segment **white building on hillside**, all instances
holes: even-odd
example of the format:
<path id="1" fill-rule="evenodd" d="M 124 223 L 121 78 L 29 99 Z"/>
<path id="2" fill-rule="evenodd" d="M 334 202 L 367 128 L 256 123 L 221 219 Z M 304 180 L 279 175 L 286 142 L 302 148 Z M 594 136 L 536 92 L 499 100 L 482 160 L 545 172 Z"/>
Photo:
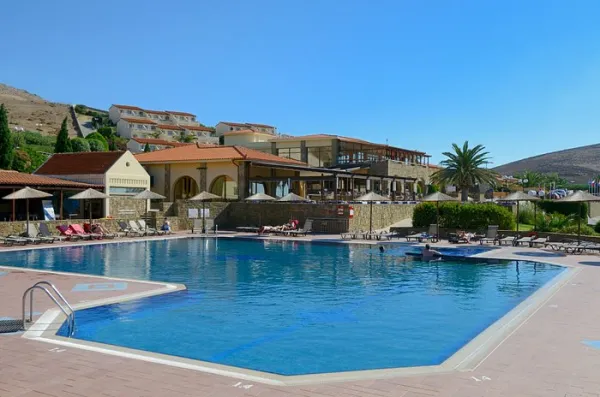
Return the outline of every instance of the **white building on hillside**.
<path id="1" fill-rule="evenodd" d="M 216 135 L 220 137 L 227 132 L 233 132 L 237 131 L 250 130 L 258 132 L 267 134 L 276 135 L 276 127 L 268 125 L 251 123 L 247 123 L 225 122 L 221 121 L 215 127 L 216 131 Z"/>
<path id="2" fill-rule="evenodd" d="M 125 138 L 135 138 L 158 139 L 175 141 L 180 140 L 182 136 L 192 136 L 194 140 L 202 144 L 218 144 L 219 140 L 211 129 L 200 124 L 197 120 L 196 115 L 190 113 L 177 111 L 161 111 L 144 109 L 134 106 L 113 104 L 109 110 L 109 118 L 117 127 L 117 134 Z"/>

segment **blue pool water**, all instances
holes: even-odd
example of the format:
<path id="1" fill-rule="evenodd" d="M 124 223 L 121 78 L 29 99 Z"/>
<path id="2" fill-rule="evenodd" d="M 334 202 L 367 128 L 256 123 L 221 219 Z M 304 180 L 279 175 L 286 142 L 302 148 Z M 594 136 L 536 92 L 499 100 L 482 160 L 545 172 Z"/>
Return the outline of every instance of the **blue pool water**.
<path id="1" fill-rule="evenodd" d="M 439 364 L 561 271 L 561 267 L 524 261 L 451 260 L 428 263 L 407 259 L 403 254 L 415 248 L 405 245 L 391 245 L 381 254 L 376 247 L 228 239 L 180 239 L 174 240 L 57 248 L 4 253 L 0 254 L 0 264 L 89 274 L 183 283 L 190 289 L 185 291 L 77 312 L 76 338 L 286 375 L 291 375 Z"/>

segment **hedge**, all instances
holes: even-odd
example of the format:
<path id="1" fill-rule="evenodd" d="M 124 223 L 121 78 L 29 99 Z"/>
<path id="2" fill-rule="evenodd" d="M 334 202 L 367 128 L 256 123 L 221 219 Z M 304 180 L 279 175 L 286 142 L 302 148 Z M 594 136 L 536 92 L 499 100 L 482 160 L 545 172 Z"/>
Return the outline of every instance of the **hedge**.
<path id="1" fill-rule="evenodd" d="M 539 208 L 540 208 L 547 213 L 559 213 L 567 216 L 572 215 L 578 215 L 579 210 L 581 204 L 581 210 L 580 217 L 587 220 L 588 208 L 587 203 L 555 202 L 557 201 L 542 200 L 537 203 Z"/>
<path id="2" fill-rule="evenodd" d="M 440 203 L 439 207 L 440 215 L 440 227 L 445 228 L 453 228 L 475 230 L 485 229 L 490 225 L 498 225 L 500 229 L 507 230 L 512 230 L 516 226 L 514 216 L 507 208 L 491 203 L 483 203 L 479 204 L 469 203 Z M 432 224 L 436 223 L 436 203 L 420 203 L 415 207 L 413 215 L 413 227 L 426 227 Z"/>
<path id="3" fill-rule="evenodd" d="M 103 151 L 108 151 L 109 147 L 107 139 L 101 134 L 97 132 L 93 132 L 85 137 L 85 139 L 89 141 L 92 140 L 96 140 L 102 142 L 104 149 Z"/>

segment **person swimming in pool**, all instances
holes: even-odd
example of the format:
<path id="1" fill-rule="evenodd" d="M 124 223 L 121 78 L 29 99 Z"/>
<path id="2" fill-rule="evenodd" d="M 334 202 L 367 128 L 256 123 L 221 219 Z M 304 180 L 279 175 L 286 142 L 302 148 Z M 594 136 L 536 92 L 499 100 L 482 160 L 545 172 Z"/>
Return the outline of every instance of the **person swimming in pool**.
<path id="1" fill-rule="evenodd" d="M 379 249 L 380 253 L 384 253 L 385 252 L 385 248 L 383 246 L 379 246 Z"/>
<path id="2" fill-rule="evenodd" d="M 429 244 L 426 244 L 424 248 L 421 253 L 422 259 L 423 260 L 431 260 L 435 258 L 433 257 L 437 257 L 441 256 L 441 253 L 435 250 L 432 250 Z"/>

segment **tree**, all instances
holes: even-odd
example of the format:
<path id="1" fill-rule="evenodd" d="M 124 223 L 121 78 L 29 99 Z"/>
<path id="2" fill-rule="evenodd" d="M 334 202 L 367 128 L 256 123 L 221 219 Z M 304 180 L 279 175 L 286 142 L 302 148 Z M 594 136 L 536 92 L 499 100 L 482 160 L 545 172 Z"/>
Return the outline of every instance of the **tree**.
<path id="1" fill-rule="evenodd" d="M 148 143 L 146 143 L 144 147 L 144 152 L 151 152 L 151 149 Z"/>
<path id="2" fill-rule="evenodd" d="M 14 147 L 13 143 L 12 136 L 8 123 L 8 117 L 6 109 L 3 103 L 0 107 L 0 169 L 11 169 L 12 164 L 14 156 Z"/>
<path id="3" fill-rule="evenodd" d="M 63 121 L 59 132 L 57 138 L 54 151 L 56 153 L 65 153 L 72 152 L 71 142 L 69 138 L 68 132 L 67 121 L 67 117 L 65 117 Z"/>
<path id="4" fill-rule="evenodd" d="M 523 186 L 523 191 L 527 187 L 539 187 L 544 181 L 544 177 L 541 173 L 532 171 L 525 170 L 525 171 L 516 174 L 513 176 L 519 180 L 519 184 Z"/>
<path id="5" fill-rule="evenodd" d="M 90 152 L 90 146 L 87 140 L 86 140 L 82 138 L 74 138 L 71 142 L 72 152 Z"/>
<path id="6" fill-rule="evenodd" d="M 447 158 L 440 163 L 444 168 L 434 173 L 431 177 L 433 182 L 437 184 L 453 185 L 461 190 L 461 200 L 464 202 L 468 201 L 468 193 L 470 188 L 478 184 L 482 184 L 486 183 L 491 184 L 495 183 L 496 172 L 482 167 L 490 161 L 489 153 L 485 151 L 485 147 L 480 145 L 470 148 L 467 140 L 461 149 L 455 142 L 452 146 L 454 151 L 441 153 Z"/>
<path id="7" fill-rule="evenodd" d="M 177 140 L 180 142 L 185 143 L 189 143 L 193 142 L 196 138 L 195 136 L 189 135 L 185 135 L 187 134 L 183 131 L 181 131 L 179 136 Z"/>
<path id="8" fill-rule="evenodd" d="M 113 130 L 111 127 L 105 126 L 107 127 L 102 127 L 97 130 L 97 133 L 101 134 L 104 138 L 108 141 L 115 135 Z"/>
<path id="9" fill-rule="evenodd" d="M 109 145 L 107 139 L 101 134 L 97 132 L 95 132 L 86 136 L 85 139 L 89 141 L 91 140 L 95 140 L 101 142 L 104 148 L 101 150 L 91 150 L 94 151 L 107 151 L 109 147 Z M 90 145 L 91 147 L 91 142 Z"/>
<path id="10" fill-rule="evenodd" d="M 108 144 L 97 139 L 87 139 L 87 137 L 86 136 L 86 141 L 88 142 L 90 149 L 90 151 L 95 152 L 104 152 L 108 150 Z"/>
<path id="11" fill-rule="evenodd" d="M 160 139 L 162 135 L 163 134 L 159 131 L 156 131 L 151 133 L 148 135 L 155 139 Z"/>

